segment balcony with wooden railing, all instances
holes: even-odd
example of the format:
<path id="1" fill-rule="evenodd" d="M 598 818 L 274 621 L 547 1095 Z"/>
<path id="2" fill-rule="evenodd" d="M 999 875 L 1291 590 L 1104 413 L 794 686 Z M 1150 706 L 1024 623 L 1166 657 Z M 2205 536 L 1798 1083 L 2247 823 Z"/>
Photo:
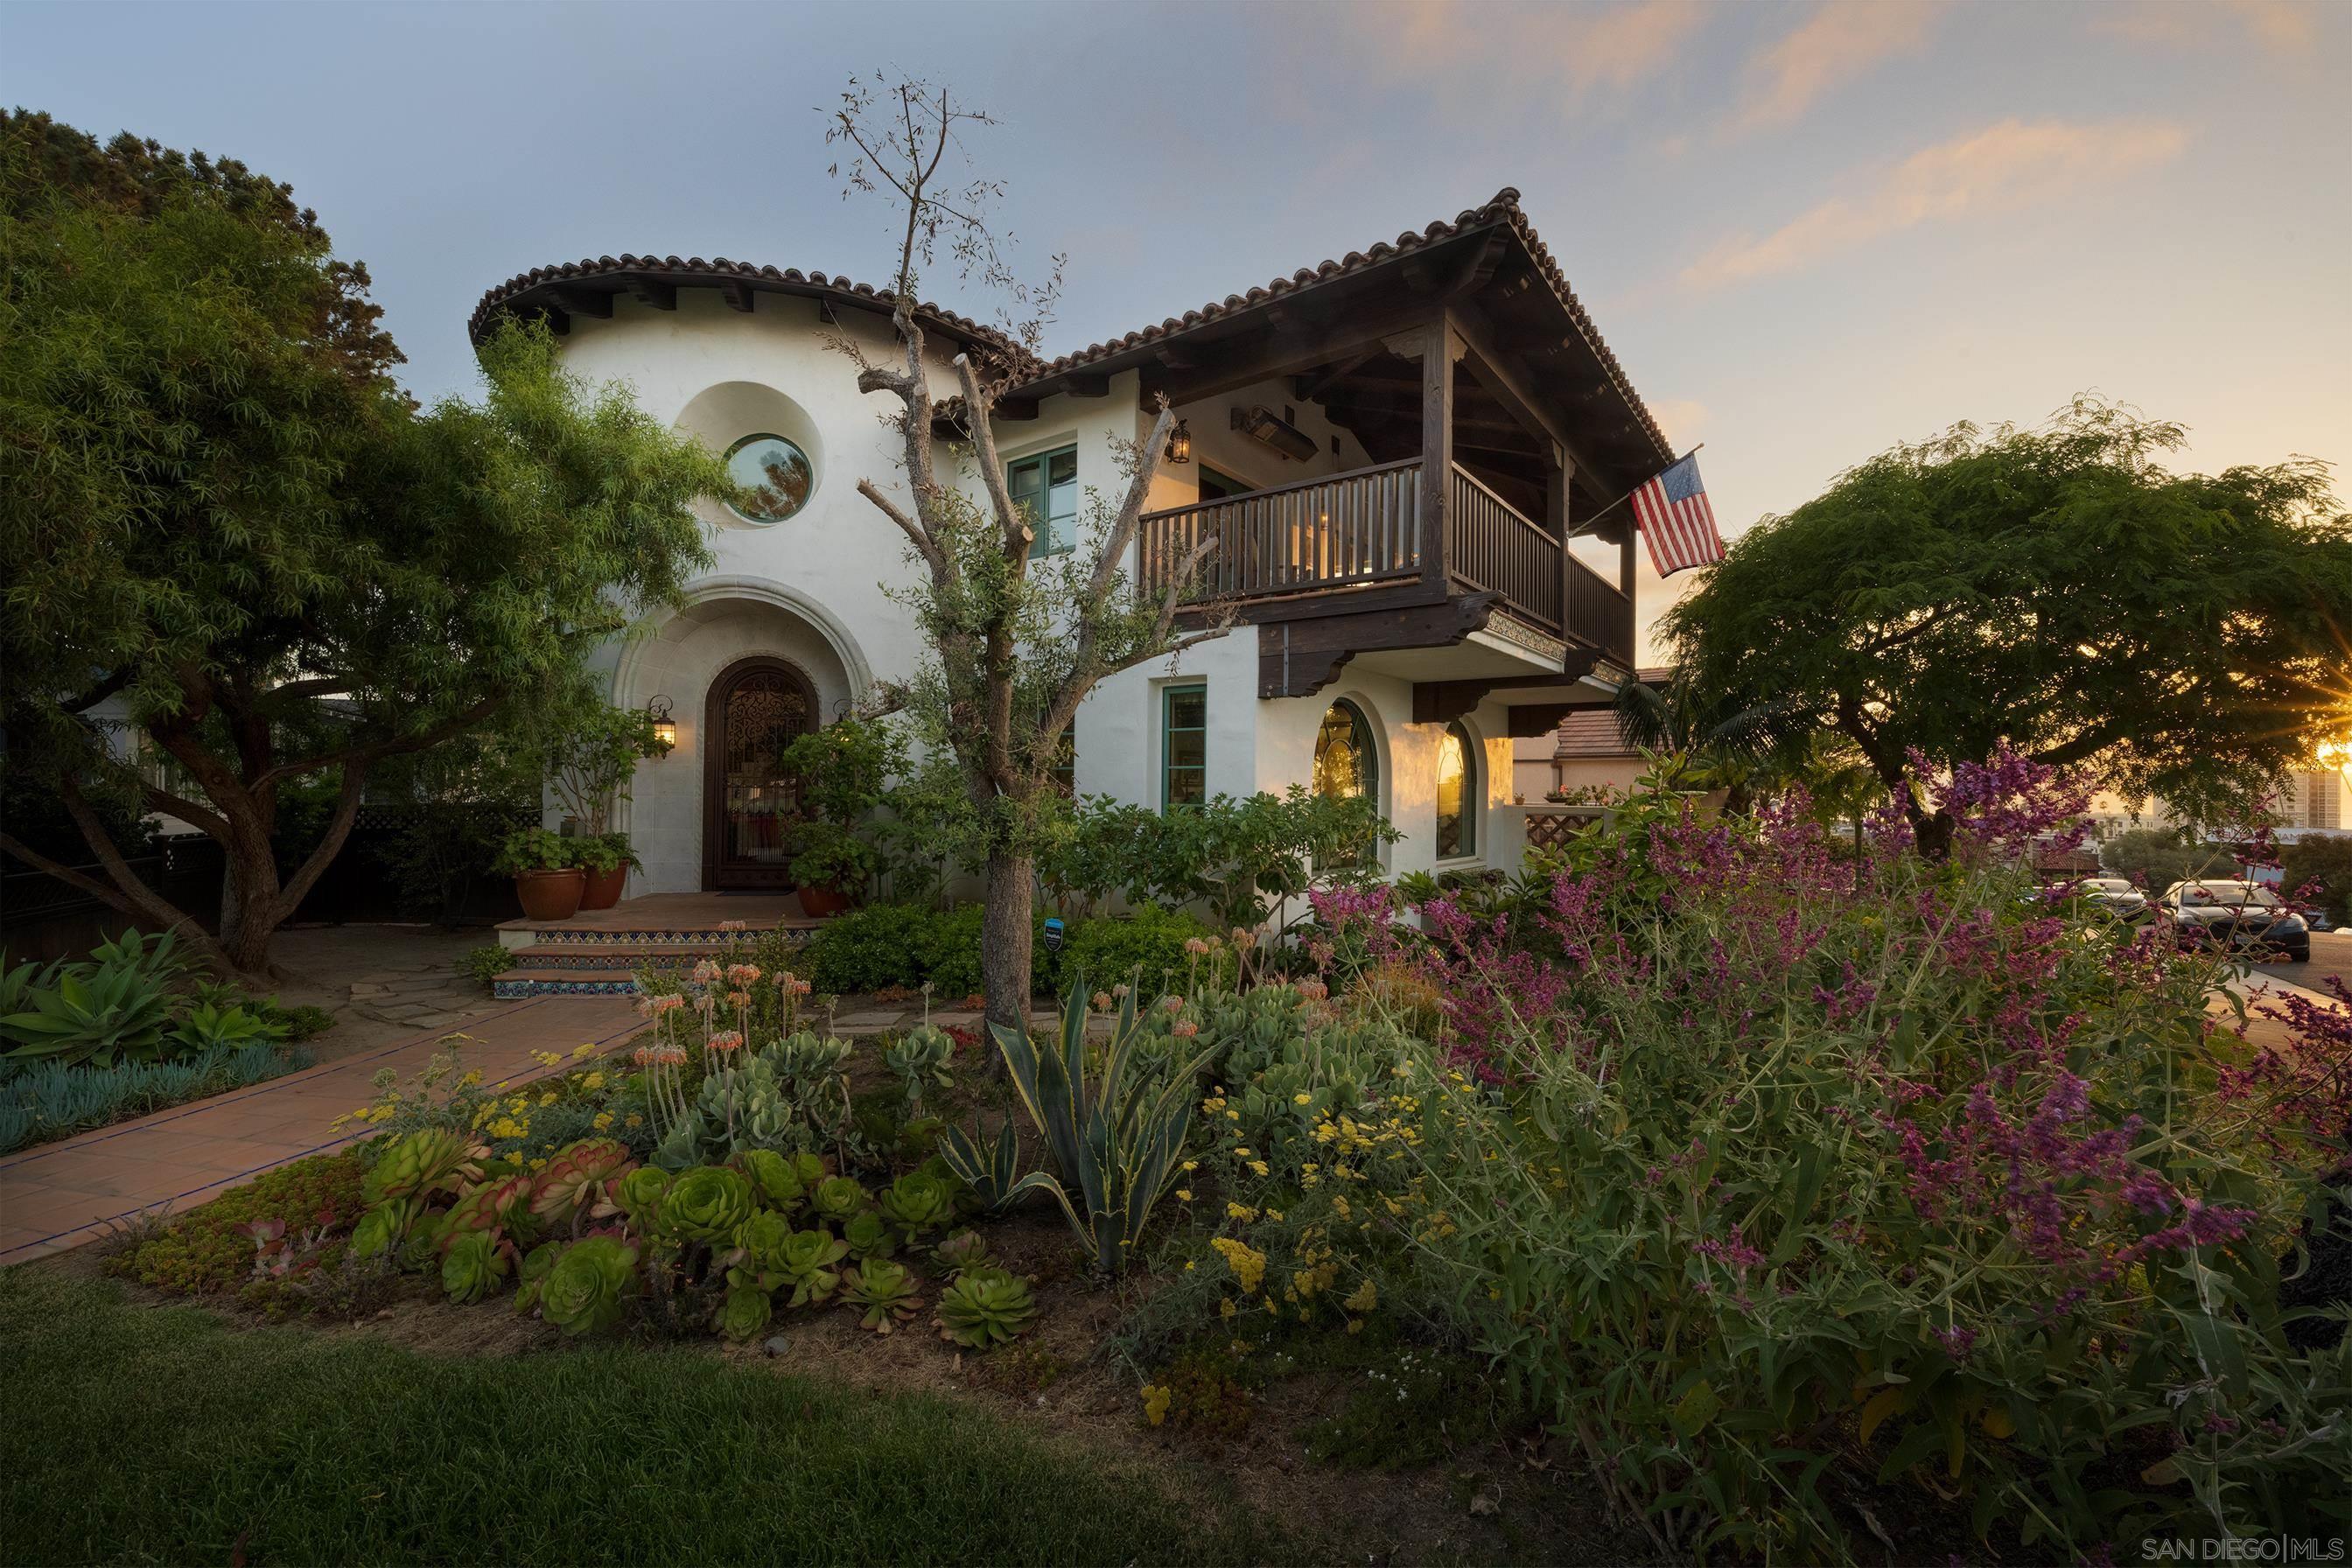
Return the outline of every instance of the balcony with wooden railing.
<path id="1" fill-rule="evenodd" d="M 1547 633 L 1589 645 L 1626 664 L 1632 659 L 1633 606 L 1625 595 L 1570 554 L 1563 561 L 1561 542 L 1459 464 L 1449 464 L 1442 499 L 1448 558 L 1435 565 L 1425 559 L 1423 537 L 1426 466 L 1412 458 L 1145 514 L 1139 525 L 1139 586 L 1150 595 L 1163 592 L 1170 576 L 1204 539 L 1214 543 L 1185 594 L 1186 603 L 1261 604 L 1265 601 L 1425 581 L 1452 594 L 1494 592 L 1509 614 Z"/>

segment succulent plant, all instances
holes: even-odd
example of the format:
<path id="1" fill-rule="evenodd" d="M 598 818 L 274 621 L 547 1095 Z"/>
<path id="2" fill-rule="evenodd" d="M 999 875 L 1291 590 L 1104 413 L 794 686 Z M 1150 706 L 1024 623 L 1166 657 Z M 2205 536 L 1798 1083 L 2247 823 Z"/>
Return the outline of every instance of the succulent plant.
<path id="1" fill-rule="evenodd" d="M 795 1212 L 806 1199 L 807 1187 L 795 1160 L 771 1149 L 748 1149 L 739 1151 L 730 1161 L 753 1184 L 755 1201 L 784 1215 Z"/>
<path id="2" fill-rule="evenodd" d="M 466 1193 L 444 1217 L 438 1245 L 445 1257 L 463 1236 L 478 1233 L 519 1233 L 528 1228 L 530 1218 L 529 1202 L 533 1184 L 530 1175 L 518 1173 L 480 1182 Z"/>
<path id="3" fill-rule="evenodd" d="M 984 1265 L 988 1262 L 989 1249 L 985 1240 L 977 1231 L 967 1229 L 946 1237 L 932 1249 L 932 1261 L 952 1277 L 969 1269 Z"/>
<path id="4" fill-rule="evenodd" d="M 1024 1330 L 1035 1312 L 1034 1300 L 1026 1282 L 1002 1269 L 986 1266 L 969 1267 L 942 1291 L 934 1322 L 943 1339 L 966 1348 L 984 1350 L 1007 1341 Z"/>
<path id="5" fill-rule="evenodd" d="M 657 1220 L 664 1232 L 683 1239 L 713 1243 L 727 1243 L 753 1210 L 751 1184 L 740 1173 L 721 1167 L 698 1165 L 679 1173 L 661 1196 Z"/>
<path id="6" fill-rule="evenodd" d="M 884 1051 L 885 1065 L 906 1084 L 906 1106 L 910 1116 L 919 1105 L 926 1084 L 944 1089 L 951 1087 L 952 1079 L 948 1068 L 955 1047 L 952 1038 L 938 1026 L 926 1024 L 912 1030 Z"/>
<path id="7" fill-rule="evenodd" d="M 994 1215 L 1008 1209 L 1020 1189 L 1018 1171 L 1020 1139 L 1016 1127 L 1008 1120 L 992 1133 L 982 1131 L 976 1121 L 971 1132 L 950 1126 L 942 1131 L 940 1140 L 940 1157 L 983 1211 Z"/>
<path id="8" fill-rule="evenodd" d="M 620 1214 L 633 1232 L 642 1236 L 649 1233 L 656 1222 L 659 1202 L 675 1178 L 669 1171 L 655 1166 L 640 1165 L 605 1184 L 605 1197 L 591 1211 L 599 1218 Z"/>
<path id="9" fill-rule="evenodd" d="M 419 1197 L 436 1191 L 457 1192 L 465 1182 L 478 1179 L 488 1149 L 472 1143 L 457 1132 L 444 1129 L 428 1129 L 397 1136 L 388 1142 L 363 1180 L 362 1194 L 371 1205 L 394 1198 Z"/>
<path id="10" fill-rule="evenodd" d="M 584 1208 L 592 1205 L 603 1184 L 635 1168 L 628 1146 L 615 1139 L 599 1137 L 577 1141 L 554 1154 L 538 1174 L 530 1201 L 531 1213 L 542 1228 L 556 1229 L 570 1226 Z"/>
<path id="11" fill-rule="evenodd" d="M 493 1285 L 509 1273 L 509 1251 L 489 1229 L 466 1231 L 444 1249 L 441 1269 L 442 1286 L 452 1301 L 465 1305 L 481 1300 Z"/>
<path id="12" fill-rule="evenodd" d="M 594 1236 L 569 1245 L 552 1265 L 541 1284 L 539 1304 L 544 1319 L 575 1336 L 607 1328 L 619 1321 L 627 1301 L 637 1290 L 638 1247 L 612 1236 Z"/>
<path id="13" fill-rule="evenodd" d="M 844 1224 L 870 1207 L 868 1194 L 855 1179 L 845 1176 L 834 1176 L 824 1180 L 816 1185 L 811 1196 L 812 1207 L 818 1217 Z"/>
<path id="14" fill-rule="evenodd" d="M 897 1235 L 881 1214 L 869 1210 L 856 1216 L 844 1226 L 842 1235 L 850 1253 L 860 1259 L 875 1257 L 887 1257 L 896 1249 Z"/>
<path id="15" fill-rule="evenodd" d="M 842 1293 L 845 1304 L 861 1311 L 860 1325 L 885 1335 L 892 1331 L 898 1323 L 912 1318 L 919 1307 L 914 1278 L 904 1266 L 880 1258 L 870 1258 L 845 1274 Z"/>
<path id="16" fill-rule="evenodd" d="M 785 1240 L 793 1232 L 791 1222 L 784 1215 L 770 1210 L 754 1212 L 738 1229 L 734 1239 L 735 1247 L 753 1268 L 767 1269 L 775 1268 Z"/>
<path id="17" fill-rule="evenodd" d="M 399 1248 L 416 1218 L 424 1212 L 421 1199 L 386 1199 L 368 1210 L 355 1225 L 345 1255 L 356 1258 L 372 1258 Z"/>
<path id="18" fill-rule="evenodd" d="M 544 1281 L 562 1252 L 562 1243 L 550 1240 L 536 1247 L 524 1256 L 518 1269 L 519 1286 L 513 1307 L 518 1314 L 528 1315 L 538 1308 Z"/>
<path id="19" fill-rule="evenodd" d="M 411 1224 L 404 1237 L 399 1242 L 398 1261 L 401 1268 L 410 1271 L 421 1271 L 436 1266 L 441 1235 L 446 1226 L 446 1215 L 428 1211 L 417 1216 Z"/>
<path id="20" fill-rule="evenodd" d="M 735 1267 L 727 1270 L 728 1289 L 718 1313 L 718 1327 L 727 1338 L 740 1342 L 750 1340 L 766 1327 L 773 1314 L 772 1292 L 780 1281 L 774 1274 Z"/>
<path id="21" fill-rule="evenodd" d="M 793 1287 L 788 1306 L 820 1303 L 830 1298 L 840 1280 L 833 1267 L 849 1253 L 848 1244 L 822 1229 L 793 1232 L 785 1238 L 775 1260 L 783 1283 Z"/>
<path id="22" fill-rule="evenodd" d="M 919 1170 L 898 1177 L 881 1194 L 878 1205 L 882 1215 L 910 1238 L 951 1222 L 954 1216 L 954 1190 L 950 1181 Z"/>

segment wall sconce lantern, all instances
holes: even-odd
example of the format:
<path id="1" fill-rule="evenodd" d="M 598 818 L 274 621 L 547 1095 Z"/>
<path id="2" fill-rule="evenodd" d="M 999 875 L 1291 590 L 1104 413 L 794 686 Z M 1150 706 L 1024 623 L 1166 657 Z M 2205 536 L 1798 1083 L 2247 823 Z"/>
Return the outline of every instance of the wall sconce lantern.
<path id="1" fill-rule="evenodd" d="M 677 745 L 677 726 L 672 717 L 672 702 L 667 696 L 656 695 L 648 701 L 646 711 L 650 721 L 654 741 L 658 749 L 657 757 L 666 757 Z"/>
<path id="2" fill-rule="evenodd" d="M 1189 464 L 1192 459 L 1192 442 L 1188 421 L 1180 419 L 1168 438 L 1164 452 L 1165 461 L 1172 465 Z"/>

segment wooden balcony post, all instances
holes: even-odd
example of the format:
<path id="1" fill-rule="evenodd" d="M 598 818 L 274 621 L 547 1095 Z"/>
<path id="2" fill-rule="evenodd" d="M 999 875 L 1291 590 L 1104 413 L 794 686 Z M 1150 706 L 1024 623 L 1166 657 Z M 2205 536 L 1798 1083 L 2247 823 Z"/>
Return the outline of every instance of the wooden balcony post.
<path id="1" fill-rule="evenodd" d="M 1575 631 L 1571 625 L 1571 575 L 1573 568 L 1570 545 L 1570 509 L 1566 453 L 1558 442 L 1548 443 L 1550 458 L 1546 478 L 1546 526 L 1559 542 L 1560 606 L 1560 627 L 1564 637 Z"/>
<path id="2" fill-rule="evenodd" d="M 1455 369 L 1459 342 L 1447 312 L 1442 306 L 1433 315 L 1424 337 L 1423 351 L 1423 479 L 1420 499 L 1420 542 L 1423 579 L 1438 594 L 1446 592 L 1449 557 L 1446 532 L 1446 518 L 1451 489 Z"/>

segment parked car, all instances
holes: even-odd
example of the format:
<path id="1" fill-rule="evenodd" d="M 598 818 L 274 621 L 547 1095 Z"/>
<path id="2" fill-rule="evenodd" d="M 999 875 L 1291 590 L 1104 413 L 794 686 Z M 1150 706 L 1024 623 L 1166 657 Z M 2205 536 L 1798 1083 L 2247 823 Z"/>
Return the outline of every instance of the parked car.
<path id="1" fill-rule="evenodd" d="M 2291 962 L 2307 962 L 2311 953 L 2310 929 L 2303 918 L 2286 907 L 2271 887 L 2243 880 L 2202 879 L 2173 884 L 2163 896 L 2158 906 L 2176 920 L 2182 939 L 2247 951 L 2283 953 Z"/>
<path id="2" fill-rule="evenodd" d="M 2099 876 L 2084 879 L 2079 885 L 2079 896 L 2089 899 L 2108 913 L 2119 919 L 2133 920 L 2145 913 L 2148 906 L 2147 897 L 2126 877 Z"/>

